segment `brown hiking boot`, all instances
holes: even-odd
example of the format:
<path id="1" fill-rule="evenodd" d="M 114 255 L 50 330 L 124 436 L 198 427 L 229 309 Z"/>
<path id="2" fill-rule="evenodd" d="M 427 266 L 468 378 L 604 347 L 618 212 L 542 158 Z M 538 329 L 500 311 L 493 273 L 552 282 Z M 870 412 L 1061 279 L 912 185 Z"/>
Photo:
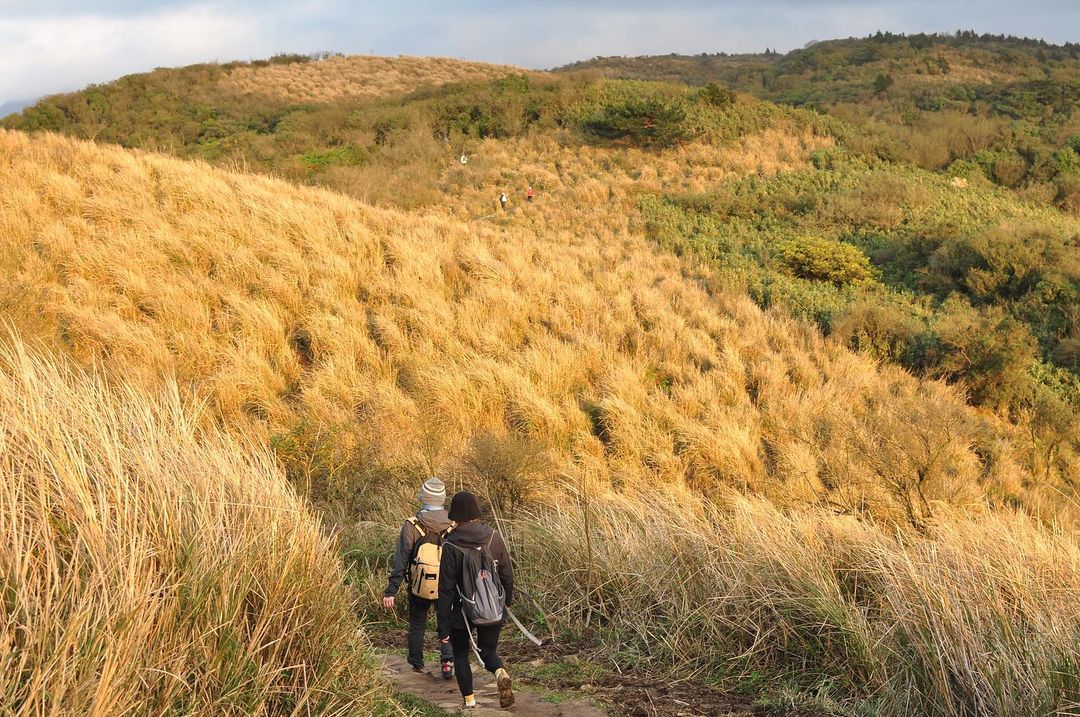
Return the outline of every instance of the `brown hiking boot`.
<path id="1" fill-rule="evenodd" d="M 495 673 L 496 678 L 500 704 L 501 708 L 506 709 L 513 705 L 515 700 L 512 688 L 512 681 L 507 671 L 503 668 L 499 668 Z"/>

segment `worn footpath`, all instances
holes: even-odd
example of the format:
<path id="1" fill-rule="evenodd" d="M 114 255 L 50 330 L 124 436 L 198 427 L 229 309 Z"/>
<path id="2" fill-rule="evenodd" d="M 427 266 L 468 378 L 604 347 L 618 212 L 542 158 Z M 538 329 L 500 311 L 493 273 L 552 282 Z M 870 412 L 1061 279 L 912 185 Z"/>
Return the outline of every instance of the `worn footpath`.
<path id="1" fill-rule="evenodd" d="M 469 715 L 480 717 L 512 714 L 521 717 L 606 717 L 604 712 L 585 702 L 576 700 L 557 703 L 547 701 L 515 685 L 515 704 L 507 710 L 499 709 L 494 677 L 485 671 L 474 669 L 474 690 L 478 704 L 477 709 L 468 711 Z M 382 656 L 383 672 L 402 691 L 425 700 L 451 713 L 455 713 L 461 709 L 461 697 L 455 680 L 445 680 L 434 672 L 415 673 L 402 656 Z"/>

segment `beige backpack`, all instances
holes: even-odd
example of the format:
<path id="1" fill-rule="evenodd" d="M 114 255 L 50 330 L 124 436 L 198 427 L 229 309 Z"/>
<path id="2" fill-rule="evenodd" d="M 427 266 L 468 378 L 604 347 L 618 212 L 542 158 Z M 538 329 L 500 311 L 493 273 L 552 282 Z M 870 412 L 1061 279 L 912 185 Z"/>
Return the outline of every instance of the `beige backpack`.
<path id="1" fill-rule="evenodd" d="M 416 528 L 420 535 L 413 547 L 413 556 L 410 566 L 410 590 L 414 596 L 429 600 L 437 600 L 439 593 L 439 573 L 441 558 L 441 548 L 443 539 L 450 533 L 452 527 L 438 533 L 426 531 L 415 516 L 407 520 Z"/>

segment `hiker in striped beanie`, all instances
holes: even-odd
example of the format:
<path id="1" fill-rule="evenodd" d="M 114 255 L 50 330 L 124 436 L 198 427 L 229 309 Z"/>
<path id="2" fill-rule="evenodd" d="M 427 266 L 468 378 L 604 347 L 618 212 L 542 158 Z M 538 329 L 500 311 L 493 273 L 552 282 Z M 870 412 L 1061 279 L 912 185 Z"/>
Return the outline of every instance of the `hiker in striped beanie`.
<path id="1" fill-rule="evenodd" d="M 446 499 L 446 489 L 442 480 L 432 476 L 422 484 L 418 492 L 421 509 L 403 523 L 394 555 L 393 564 L 382 602 L 387 609 L 393 609 L 397 592 L 403 580 L 407 582 L 409 625 L 407 641 L 409 663 L 415 672 L 424 672 L 424 640 L 429 609 L 438 607 L 438 573 L 441 556 L 441 545 L 452 525 L 444 506 Z M 446 681 L 454 677 L 453 652 L 451 646 L 440 644 L 441 675 Z"/>

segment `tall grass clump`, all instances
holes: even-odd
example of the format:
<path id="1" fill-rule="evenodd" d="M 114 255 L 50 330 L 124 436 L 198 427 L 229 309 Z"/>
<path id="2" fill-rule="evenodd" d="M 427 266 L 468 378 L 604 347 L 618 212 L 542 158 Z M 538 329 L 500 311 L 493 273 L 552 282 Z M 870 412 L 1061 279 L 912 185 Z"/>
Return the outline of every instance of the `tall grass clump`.
<path id="1" fill-rule="evenodd" d="M 355 626 L 337 559 L 317 523 L 287 486 L 267 451 L 244 445 L 218 431 L 202 427 L 197 414 L 181 400 L 175 385 L 156 396 L 70 370 L 12 341 L 0 353 L 0 713 L 15 715 L 366 715 L 377 687 L 355 644 Z"/>
<path id="2" fill-rule="evenodd" d="M 993 513 L 977 517 L 948 513 L 921 532 L 890 532 L 868 521 L 812 510 L 784 512 L 765 500 L 737 498 L 719 507 L 684 491 L 652 489 L 598 497 L 534 513 L 513 523 L 512 536 L 523 584 L 542 587 L 545 602 L 562 608 L 559 616 L 575 624 L 588 614 L 622 668 L 665 660 L 682 673 L 700 671 L 739 685 L 767 673 L 777 686 L 786 680 L 804 694 L 826 695 L 832 703 L 880 715 L 1037 715 L 1073 713 L 1080 702 L 1080 550 L 1074 536 L 1046 528 L 1020 514 Z"/>

